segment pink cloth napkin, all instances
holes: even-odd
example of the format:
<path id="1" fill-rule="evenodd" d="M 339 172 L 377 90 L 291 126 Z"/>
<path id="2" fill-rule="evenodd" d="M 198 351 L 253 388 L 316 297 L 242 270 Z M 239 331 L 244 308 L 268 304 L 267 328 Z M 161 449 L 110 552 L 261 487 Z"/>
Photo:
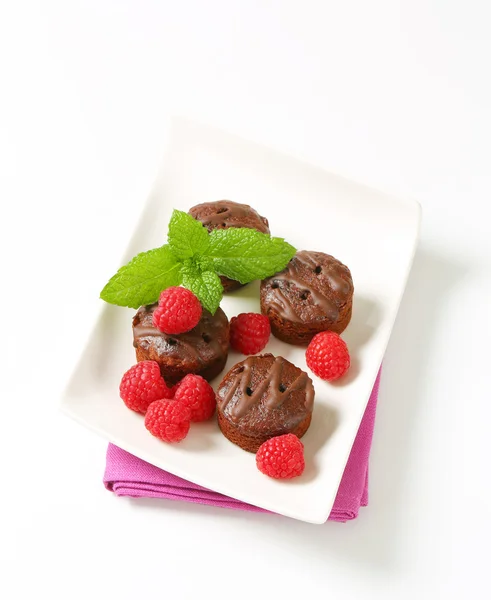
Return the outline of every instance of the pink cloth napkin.
<path id="1" fill-rule="evenodd" d="M 209 490 L 158 468 L 140 459 L 110 443 L 107 450 L 106 468 L 104 476 L 104 484 L 106 488 L 120 496 L 141 497 L 151 497 L 178 500 L 248 511 L 268 512 L 260 508 Z M 343 522 L 357 518 L 360 506 L 368 505 L 368 465 L 374 425 L 380 377 L 380 372 L 376 380 L 345 469 L 329 519 L 335 521 Z"/>

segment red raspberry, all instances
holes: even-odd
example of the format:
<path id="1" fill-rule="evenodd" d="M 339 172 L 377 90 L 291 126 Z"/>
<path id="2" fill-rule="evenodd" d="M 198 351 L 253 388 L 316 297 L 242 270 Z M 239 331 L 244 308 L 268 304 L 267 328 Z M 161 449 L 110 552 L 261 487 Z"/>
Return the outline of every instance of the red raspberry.
<path id="1" fill-rule="evenodd" d="M 324 331 L 315 335 L 306 350 L 306 361 L 309 368 L 320 378 L 329 381 L 333 381 L 341 377 L 348 369 L 350 365 L 350 355 L 346 343 L 342 340 L 338 334 L 330 331 Z"/>
<path id="2" fill-rule="evenodd" d="M 161 375 L 158 363 L 151 360 L 139 362 L 128 370 L 123 376 L 120 385 L 120 395 L 127 407 L 137 412 L 145 414 L 148 407 L 152 402 L 165 398 L 170 398 L 170 391 Z"/>
<path id="3" fill-rule="evenodd" d="M 166 442 L 178 442 L 185 438 L 189 431 L 190 425 L 190 411 L 188 407 L 181 403 L 166 399 L 153 402 L 148 408 L 145 418 L 145 426 L 150 433 L 156 437 Z"/>
<path id="4" fill-rule="evenodd" d="M 256 313 L 242 313 L 237 316 L 232 318 L 230 322 L 230 344 L 233 349 L 244 354 L 255 354 L 264 349 L 269 339 L 271 331 L 269 320 L 266 316 Z"/>
<path id="5" fill-rule="evenodd" d="M 256 455 L 256 463 L 259 470 L 270 477 L 277 479 L 289 479 L 301 475 L 305 467 L 304 454 L 303 452 L 304 448 L 303 444 L 295 434 L 286 434 L 280 436 L 274 437 L 263 443 L 259 448 Z"/>
<path id="6" fill-rule="evenodd" d="M 179 383 L 174 396 L 174 400 L 187 406 L 191 412 L 191 422 L 197 422 L 204 421 L 210 418 L 214 413 L 216 405 L 215 393 L 212 387 L 203 377 L 193 374 L 188 374 Z"/>
<path id="7" fill-rule="evenodd" d="M 153 317 L 153 325 L 161 331 L 168 334 L 177 334 L 186 332 L 192 329 L 197 325 L 201 318 L 202 312 L 202 307 L 197 297 L 188 289 L 181 287 L 169 287 L 161 292 L 159 300 L 159 306 L 154 310 Z"/>

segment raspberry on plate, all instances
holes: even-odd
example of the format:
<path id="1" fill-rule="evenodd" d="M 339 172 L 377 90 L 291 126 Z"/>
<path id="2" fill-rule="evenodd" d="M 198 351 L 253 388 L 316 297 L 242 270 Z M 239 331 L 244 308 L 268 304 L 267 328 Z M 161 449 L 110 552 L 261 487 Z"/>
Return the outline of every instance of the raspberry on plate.
<path id="1" fill-rule="evenodd" d="M 202 307 L 200 302 L 196 296 L 189 290 L 183 287 L 178 287 L 172 286 L 162 291 L 159 300 L 158 305 L 153 314 L 153 325 L 165 334 L 178 334 L 187 332 L 194 328 L 200 320 L 202 313 Z"/>
<path id="2" fill-rule="evenodd" d="M 230 344 L 233 349 L 246 355 L 255 354 L 264 349 L 269 339 L 271 331 L 269 319 L 265 316 L 257 313 L 242 313 L 237 316 L 232 318 L 230 322 Z"/>
<path id="3" fill-rule="evenodd" d="M 317 376 L 327 381 L 333 381 L 339 378 L 346 373 L 350 365 L 350 355 L 346 344 L 339 335 L 331 331 L 324 331 L 315 335 L 306 350 L 306 361 L 308 366 L 313 372 Z"/>
<path id="4" fill-rule="evenodd" d="M 139 362 L 128 370 L 123 376 L 120 385 L 120 395 L 128 408 L 137 412 L 144 414 L 150 404 L 156 400 L 172 397 L 169 389 L 161 375 L 158 363 L 154 361 L 149 360 Z"/>
<path id="5" fill-rule="evenodd" d="M 268 440 L 261 445 L 256 455 L 256 460 L 257 468 L 264 474 L 272 478 L 279 479 L 289 479 L 301 475 L 305 469 L 304 448 L 303 444 L 296 435 L 292 433 L 274 437 Z"/>
<path id="6" fill-rule="evenodd" d="M 169 443 L 178 442 L 185 438 L 189 432 L 190 424 L 190 417 L 191 413 L 189 408 L 183 404 L 175 401 L 176 400 L 158 400 L 154 402 L 149 406 L 145 416 L 145 426 L 150 433 L 161 440 Z"/>
<path id="7" fill-rule="evenodd" d="M 190 418 L 192 422 L 198 422 L 208 420 L 214 414 L 216 406 L 215 392 L 209 383 L 203 377 L 193 374 L 187 374 L 175 387 L 174 401 L 180 402 L 188 407 L 192 413 Z"/>

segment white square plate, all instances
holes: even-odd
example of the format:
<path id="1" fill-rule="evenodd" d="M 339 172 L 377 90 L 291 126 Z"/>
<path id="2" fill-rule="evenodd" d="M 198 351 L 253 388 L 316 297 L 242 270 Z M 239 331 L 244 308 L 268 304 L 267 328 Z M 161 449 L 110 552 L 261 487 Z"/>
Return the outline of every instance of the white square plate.
<path id="1" fill-rule="evenodd" d="M 168 222 L 173 208 L 185 210 L 198 203 L 226 198 L 250 204 L 269 219 L 272 234 L 284 237 L 297 248 L 322 251 L 334 255 L 351 268 L 355 289 L 352 320 L 343 336 L 350 348 L 352 365 L 349 375 L 340 383 L 330 385 L 313 376 L 316 393 L 312 424 L 305 437 L 306 471 L 300 478 L 287 482 L 271 480 L 256 469 L 255 456 L 230 443 L 220 432 L 215 421 L 193 425 L 187 438 L 179 444 L 168 445 L 151 436 L 145 429 L 142 417 L 127 409 L 118 396 L 120 376 L 135 362 L 131 325 L 133 310 L 105 305 L 62 401 L 63 411 L 129 452 L 159 467 L 213 490 L 290 517 L 314 523 L 324 523 L 329 516 L 344 468 L 387 345 L 412 262 L 419 230 L 420 208 L 416 202 L 402 201 L 232 135 L 177 119 L 172 128 L 168 150 L 161 171 L 125 256 L 125 261 L 139 252 L 165 243 Z M 260 311 L 258 287 L 256 282 L 223 299 L 222 306 L 229 317 L 241 312 Z M 306 371 L 305 349 L 285 344 L 272 337 L 265 351 L 285 357 Z M 243 357 L 231 352 L 225 372 Z"/>

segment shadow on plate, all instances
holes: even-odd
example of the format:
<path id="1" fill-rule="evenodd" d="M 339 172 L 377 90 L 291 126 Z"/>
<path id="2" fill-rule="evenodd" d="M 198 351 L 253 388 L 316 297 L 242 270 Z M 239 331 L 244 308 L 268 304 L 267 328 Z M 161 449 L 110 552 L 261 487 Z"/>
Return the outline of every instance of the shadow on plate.
<path id="1" fill-rule="evenodd" d="M 336 409 L 324 404 L 319 403 L 315 404 L 313 416 L 311 424 L 308 430 L 302 439 L 305 449 L 305 470 L 302 477 L 289 481 L 287 485 L 301 485 L 310 481 L 318 474 L 318 466 L 315 457 L 317 453 L 327 442 L 334 432 L 338 424 L 339 418 Z"/>
<path id="2" fill-rule="evenodd" d="M 191 423 L 190 433 L 188 435 L 180 444 L 180 449 L 194 453 L 197 452 L 204 452 L 210 450 L 215 444 L 215 440 L 217 432 L 218 426 L 214 417 L 211 421 L 196 423 Z"/>
<path id="3" fill-rule="evenodd" d="M 380 311 L 376 302 L 372 299 L 357 295 L 356 289 L 353 300 L 352 318 L 348 326 L 342 335 L 350 350 L 351 354 L 355 354 L 371 337 L 373 333 L 380 324 Z"/>

